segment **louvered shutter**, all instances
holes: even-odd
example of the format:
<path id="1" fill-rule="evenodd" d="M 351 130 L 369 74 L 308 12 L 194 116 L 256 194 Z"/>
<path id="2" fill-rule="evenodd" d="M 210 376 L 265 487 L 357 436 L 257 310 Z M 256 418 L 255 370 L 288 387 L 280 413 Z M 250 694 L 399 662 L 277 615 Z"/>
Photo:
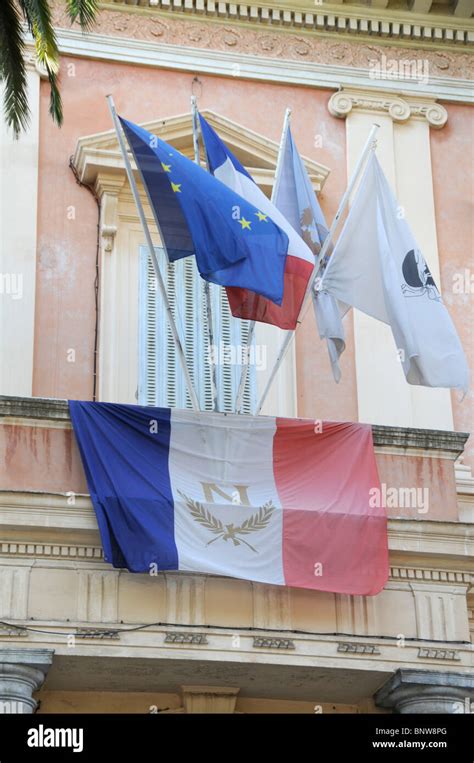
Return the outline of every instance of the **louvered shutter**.
<path id="1" fill-rule="evenodd" d="M 139 289 L 139 375 L 138 398 L 140 404 L 167 407 L 190 408 L 191 404 L 174 346 L 165 310 L 157 286 L 153 265 L 147 251 L 143 246 L 140 250 Z M 201 407 L 206 410 L 212 410 L 211 367 L 208 361 L 209 353 L 207 322 L 204 294 L 204 282 L 200 277 L 193 257 L 184 258 L 175 263 L 169 263 L 163 250 L 157 249 L 158 259 L 173 313 L 184 348 L 188 365 Z M 238 359 L 241 349 L 246 343 L 249 327 L 248 322 L 232 318 L 224 289 L 211 284 L 210 288 L 214 323 L 214 342 L 218 349 L 217 381 L 219 410 L 229 412 L 233 411 L 242 367 L 240 363 L 225 362 L 225 352 L 232 349 Z M 250 365 L 243 411 L 249 414 L 256 402 L 256 388 L 255 367 Z"/>

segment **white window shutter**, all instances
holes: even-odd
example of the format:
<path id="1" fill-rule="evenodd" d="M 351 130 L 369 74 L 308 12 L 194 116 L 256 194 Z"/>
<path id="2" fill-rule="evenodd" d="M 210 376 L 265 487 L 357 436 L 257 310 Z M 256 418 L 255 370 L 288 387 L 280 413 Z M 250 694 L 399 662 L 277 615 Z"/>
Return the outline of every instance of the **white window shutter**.
<path id="1" fill-rule="evenodd" d="M 142 247 L 140 252 L 139 315 L 139 380 L 138 399 L 140 404 L 167 407 L 190 408 L 191 404 L 180 365 L 177 361 L 176 353 L 164 306 L 157 288 L 153 265 L 146 248 Z M 173 313 L 184 348 L 189 369 L 202 410 L 212 410 L 211 373 L 206 308 L 204 294 L 204 282 L 200 277 L 193 257 L 187 257 L 175 263 L 169 263 L 163 249 L 157 249 L 157 255 Z M 231 412 L 234 408 L 242 366 L 239 360 L 248 335 L 248 322 L 232 318 L 225 290 L 211 283 L 210 287 L 214 326 L 214 339 L 218 356 L 217 375 L 218 403 L 220 411 Z M 244 413 L 250 413 L 256 402 L 256 388 L 255 367 L 250 365 L 244 402 Z M 238 363 L 224 362 L 226 353 L 232 350 Z"/>

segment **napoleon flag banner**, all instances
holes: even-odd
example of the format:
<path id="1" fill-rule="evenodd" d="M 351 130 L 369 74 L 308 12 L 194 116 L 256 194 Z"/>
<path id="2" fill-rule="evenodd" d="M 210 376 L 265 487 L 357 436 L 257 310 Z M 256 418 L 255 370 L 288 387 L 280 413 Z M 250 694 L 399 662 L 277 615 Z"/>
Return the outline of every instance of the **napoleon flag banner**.
<path id="1" fill-rule="evenodd" d="M 70 401 L 70 412 L 100 530 L 106 560 L 116 567 L 136 572 L 179 570 L 230 576 L 266 583 L 358 595 L 374 595 L 382 589 L 388 576 L 387 527 L 384 508 L 371 506 L 370 492 L 380 488 L 370 426 L 363 424 L 321 422 L 265 417 L 255 417 L 116 404 Z"/>

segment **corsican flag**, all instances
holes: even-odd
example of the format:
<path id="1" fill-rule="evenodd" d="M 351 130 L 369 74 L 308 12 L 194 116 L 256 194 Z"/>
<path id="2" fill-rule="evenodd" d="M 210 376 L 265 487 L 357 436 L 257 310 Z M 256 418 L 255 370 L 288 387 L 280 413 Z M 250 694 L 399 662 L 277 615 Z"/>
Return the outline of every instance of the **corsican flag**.
<path id="1" fill-rule="evenodd" d="M 222 286 L 232 286 L 245 289 L 251 287 L 254 291 L 277 304 L 282 303 L 285 265 L 288 247 L 288 235 L 257 207 L 237 194 L 168 144 L 142 128 L 120 117 L 121 123 L 134 156 L 170 261 L 195 254 L 198 270 L 203 278 Z"/>
<path id="2" fill-rule="evenodd" d="M 406 378 L 410 384 L 431 387 L 459 388 L 467 391 L 469 380 L 468 366 L 458 335 L 425 260 L 406 221 L 399 213 L 399 207 L 374 153 L 372 153 L 340 236 L 321 279 L 320 289 L 346 304 L 390 325 Z"/>
<path id="3" fill-rule="evenodd" d="M 327 225 L 306 169 L 293 139 L 289 125 L 283 138 L 281 167 L 277 185 L 274 194 L 274 204 L 301 236 L 316 257 L 319 253 L 323 243 L 328 233 Z"/>
<path id="4" fill-rule="evenodd" d="M 328 232 L 327 225 L 306 169 L 297 149 L 289 125 L 283 139 L 281 168 L 274 196 L 274 203 L 307 244 L 317 259 Z M 345 340 L 340 313 L 345 308 L 345 313 L 350 307 L 340 305 L 331 294 L 318 292 L 314 288 L 312 292 L 313 303 L 321 339 L 326 338 L 331 365 L 335 379 L 338 383 L 341 376 L 338 360 L 345 347 Z M 319 275 L 323 273 L 329 258 L 329 250 L 320 266 Z"/>
<path id="5" fill-rule="evenodd" d="M 272 220 L 288 235 L 288 254 L 285 265 L 283 301 L 280 306 L 273 304 L 258 294 L 256 289 L 227 289 L 227 295 L 232 313 L 235 317 L 269 323 L 284 329 L 295 329 L 308 282 L 314 268 L 314 257 L 311 250 L 284 216 L 267 197 L 205 119 L 199 115 L 202 134 L 210 169 L 213 174 L 230 188 L 241 195 L 261 211 L 255 215 L 259 220 L 268 221 Z"/>
<path id="6" fill-rule="evenodd" d="M 70 401 L 70 412 L 101 534 L 106 560 L 116 567 L 144 573 L 179 570 L 231 576 L 265 583 L 360 595 L 377 594 L 386 583 L 388 572 L 386 516 L 382 503 L 370 497 L 380 489 L 370 425 L 231 415 L 149 407 Z"/>

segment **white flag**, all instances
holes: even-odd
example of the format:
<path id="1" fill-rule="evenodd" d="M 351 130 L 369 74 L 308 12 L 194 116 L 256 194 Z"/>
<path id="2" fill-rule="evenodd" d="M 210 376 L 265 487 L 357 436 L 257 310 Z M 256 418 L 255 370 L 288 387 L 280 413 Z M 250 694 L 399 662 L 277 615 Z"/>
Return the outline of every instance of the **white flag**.
<path id="1" fill-rule="evenodd" d="M 410 384 L 431 387 L 462 388 L 466 393 L 469 383 L 469 373 L 466 359 L 457 333 L 424 258 L 405 219 L 401 216 L 399 207 L 374 153 L 370 158 L 343 229 L 320 282 L 320 290 L 391 326 L 392 331 L 406 378 Z"/>
<path id="2" fill-rule="evenodd" d="M 340 302 L 326 291 L 321 291 L 313 289 L 312 295 L 313 299 L 313 305 L 315 316 L 320 338 L 327 340 L 327 346 L 333 374 L 336 383 L 339 383 L 341 376 L 341 371 L 339 365 L 339 357 L 345 349 L 345 332 L 342 319 L 350 308 L 350 306 Z"/>
<path id="3" fill-rule="evenodd" d="M 317 259 L 328 232 L 328 227 L 303 161 L 300 156 L 288 125 L 283 139 L 281 169 L 276 181 L 273 200 L 275 205 L 282 213 L 307 244 Z M 335 380 L 339 382 L 341 375 L 339 364 L 339 357 L 345 348 L 345 337 L 342 318 L 351 307 L 339 303 L 326 292 L 317 293 L 313 287 L 312 292 L 313 305 L 320 338 L 326 340 L 332 369 Z M 323 272 L 330 255 L 330 246 L 318 272 Z"/>

